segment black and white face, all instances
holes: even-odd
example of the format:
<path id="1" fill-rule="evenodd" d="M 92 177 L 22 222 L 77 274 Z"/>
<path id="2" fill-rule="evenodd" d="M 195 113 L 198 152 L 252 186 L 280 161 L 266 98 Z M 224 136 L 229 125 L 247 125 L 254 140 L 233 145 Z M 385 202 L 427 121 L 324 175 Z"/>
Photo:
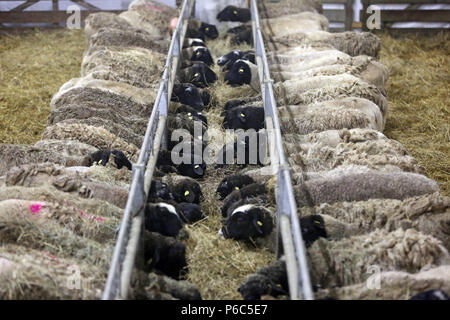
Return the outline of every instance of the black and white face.
<path id="1" fill-rule="evenodd" d="M 224 79 L 227 84 L 234 86 L 239 86 L 245 84 L 249 84 L 251 83 L 252 75 L 249 63 L 243 60 L 237 60 L 231 67 L 229 72 L 226 74 Z"/>
<path id="2" fill-rule="evenodd" d="M 243 23 L 248 22 L 251 18 L 250 10 L 246 8 L 239 8 L 235 6 L 230 5 L 226 7 L 223 10 L 218 13 L 217 18 L 220 21 L 245 22 Z"/>
<path id="3" fill-rule="evenodd" d="M 182 83 L 180 84 L 174 84 L 172 96 L 171 100 L 190 106 L 194 108 L 198 111 L 202 111 L 204 107 L 203 100 L 199 90 L 195 85 L 188 83 Z"/>
<path id="4" fill-rule="evenodd" d="M 203 46 L 204 48 L 205 44 L 204 41 L 202 39 L 198 38 L 188 38 L 186 42 L 187 47 Z"/>
<path id="5" fill-rule="evenodd" d="M 251 204 L 247 204 L 239 207 L 234 210 L 231 215 L 226 221 L 224 226 L 221 230 L 221 234 L 226 238 L 231 238 L 237 240 L 246 240 L 252 238 L 264 237 L 270 234 L 273 228 L 273 222 L 268 210 Z"/>
<path id="6" fill-rule="evenodd" d="M 223 127 L 226 129 L 246 129 L 246 124 L 250 116 L 248 108 L 242 107 L 237 107 L 227 112 L 223 122 Z"/>
<path id="7" fill-rule="evenodd" d="M 215 39 L 217 38 L 219 34 L 217 29 L 215 25 L 209 24 L 202 22 L 201 26 L 200 27 L 199 32 L 203 34 L 208 38 L 211 39 Z"/>
<path id="8" fill-rule="evenodd" d="M 210 66 L 214 64 L 214 62 L 208 48 L 207 48 L 203 46 L 195 46 L 197 47 L 193 47 L 193 52 L 191 57 L 190 58 L 191 61 L 201 61 L 205 63 L 206 65 Z"/>
<path id="9" fill-rule="evenodd" d="M 145 213 L 145 227 L 147 231 L 153 232 L 157 232 L 165 236 L 176 237 L 181 229 L 182 227 L 182 222 L 174 206 L 166 203 L 161 202 L 156 204 L 148 204 Z"/>

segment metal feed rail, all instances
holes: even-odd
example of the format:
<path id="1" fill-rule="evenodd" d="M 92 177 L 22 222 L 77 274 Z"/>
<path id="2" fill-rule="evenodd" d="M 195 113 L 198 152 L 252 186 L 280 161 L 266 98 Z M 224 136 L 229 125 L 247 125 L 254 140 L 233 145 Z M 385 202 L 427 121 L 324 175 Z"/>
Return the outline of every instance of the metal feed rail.
<path id="1" fill-rule="evenodd" d="M 293 191 L 290 168 L 285 159 L 280 127 L 278 118 L 276 101 L 274 97 L 273 86 L 274 81 L 271 78 L 261 30 L 258 10 L 256 0 L 251 0 L 250 3 L 254 44 L 260 82 L 261 92 L 265 113 L 266 128 L 268 133 L 271 159 L 271 165 L 275 167 L 277 175 L 276 201 L 277 205 L 278 229 L 280 231 L 286 260 L 286 264 L 290 295 L 290 299 L 304 299 L 313 300 L 313 295 L 305 252 L 305 248 L 301 232 L 299 220 L 297 214 L 297 208 Z"/>
<path id="2" fill-rule="evenodd" d="M 129 291 L 132 271 L 137 258 L 136 253 L 141 247 L 144 212 L 145 205 L 160 148 L 166 146 L 166 120 L 175 77 L 179 66 L 179 59 L 187 27 L 187 23 L 194 11 L 195 0 L 184 0 L 178 22 L 171 41 L 160 86 L 147 127 L 138 162 L 133 165 L 132 179 L 127 202 L 121 224 L 120 229 L 102 298 L 103 300 L 120 299 L 127 299 Z"/>

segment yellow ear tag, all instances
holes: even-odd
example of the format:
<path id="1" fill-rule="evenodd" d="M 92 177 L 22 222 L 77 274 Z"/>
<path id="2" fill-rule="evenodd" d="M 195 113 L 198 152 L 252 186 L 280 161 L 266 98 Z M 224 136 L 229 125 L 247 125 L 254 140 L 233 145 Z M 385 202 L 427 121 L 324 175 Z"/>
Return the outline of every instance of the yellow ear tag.
<path id="1" fill-rule="evenodd" d="M 236 185 L 235 190 L 239 190 L 239 186 L 238 188 Z"/>
<path id="2" fill-rule="evenodd" d="M 99 164 L 101 164 L 102 163 L 102 159 L 97 162 Z"/>
<path id="3" fill-rule="evenodd" d="M 240 72 L 238 73 L 243 73 L 244 71 L 243 67 L 242 69 L 241 67 L 238 71 Z"/>
<path id="4" fill-rule="evenodd" d="M 199 73 L 195 73 L 194 76 L 194 77 L 198 77 L 199 75 Z"/>
<path id="5" fill-rule="evenodd" d="M 281 288 L 282 287 L 281 284 L 277 284 L 275 285 Z"/>
<path id="6" fill-rule="evenodd" d="M 245 119 L 245 114 L 242 113 L 240 114 L 242 118 L 243 116 Z"/>
<path id="7" fill-rule="evenodd" d="M 264 224 L 260 221 L 257 221 L 257 223 L 260 227 L 261 226 Z"/>
<path id="8" fill-rule="evenodd" d="M 191 115 L 190 111 L 189 113 L 187 113 L 188 116 L 192 116 Z"/>
<path id="9" fill-rule="evenodd" d="M 196 56 L 198 56 L 202 53 L 198 51 L 196 54 Z"/>
<path id="10" fill-rule="evenodd" d="M 189 194 L 190 192 L 189 191 L 185 191 L 184 196 L 190 195 Z"/>
<path id="11" fill-rule="evenodd" d="M 236 16 L 238 13 L 235 9 L 233 12 Z"/>
<path id="12" fill-rule="evenodd" d="M 315 221 L 316 224 L 320 224 L 320 222 L 319 221 Z"/>
<path id="13" fill-rule="evenodd" d="M 209 31 L 209 27 L 207 27 L 206 26 L 205 31 Z"/>

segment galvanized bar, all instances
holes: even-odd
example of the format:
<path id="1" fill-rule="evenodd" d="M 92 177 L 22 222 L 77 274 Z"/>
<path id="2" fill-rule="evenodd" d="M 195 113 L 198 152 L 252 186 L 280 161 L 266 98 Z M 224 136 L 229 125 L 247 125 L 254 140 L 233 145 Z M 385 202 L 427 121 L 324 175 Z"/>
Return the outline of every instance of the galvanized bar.
<path id="1" fill-rule="evenodd" d="M 269 138 L 269 143 L 274 143 L 279 163 L 277 168 L 278 175 L 276 193 L 278 227 L 282 237 L 284 253 L 286 258 L 286 263 L 288 278 L 291 299 L 313 299 L 313 295 L 305 252 L 305 248 L 301 233 L 300 224 L 297 213 L 297 208 L 293 191 L 290 169 L 285 157 L 279 121 L 276 109 L 277 107 L 273 89 L 273 81 L 270 76 L 270 72 L 261 31 L 260 26 L 259 15 L 256 0 L 251 0 L 250 6 L 251 10 L 253 31 L 257 65 L 259 70 L 261 91 L 266 117 L 266 129 L 273 128 L 273 133 L 274 137 Z"/>

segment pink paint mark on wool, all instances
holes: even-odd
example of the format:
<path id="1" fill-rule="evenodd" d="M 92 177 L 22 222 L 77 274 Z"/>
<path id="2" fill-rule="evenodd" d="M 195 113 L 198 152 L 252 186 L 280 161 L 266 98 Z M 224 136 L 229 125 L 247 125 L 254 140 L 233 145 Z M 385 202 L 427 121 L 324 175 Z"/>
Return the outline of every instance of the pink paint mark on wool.
<path id="1" fill-rule="evenodd" d="M 42 208 L 42 204 L 40 203 L 37 203 L 30 205 L 29 209 L 33 215 L 34 215 L 38 214 L 41 210 Z"/>
<path id="2" fill-rule="evenodd" d="M 150 9 L 153 9 L 157 11 L 163 11 L 163 8 L 147 4 L 146 3 L 146 7 Z"/>
<path id="3" fill-rule="evenodd" d="M 88 217 L 88 215 L 81 210 L 79 210 L 80 213 L 82 217 Z"/>

